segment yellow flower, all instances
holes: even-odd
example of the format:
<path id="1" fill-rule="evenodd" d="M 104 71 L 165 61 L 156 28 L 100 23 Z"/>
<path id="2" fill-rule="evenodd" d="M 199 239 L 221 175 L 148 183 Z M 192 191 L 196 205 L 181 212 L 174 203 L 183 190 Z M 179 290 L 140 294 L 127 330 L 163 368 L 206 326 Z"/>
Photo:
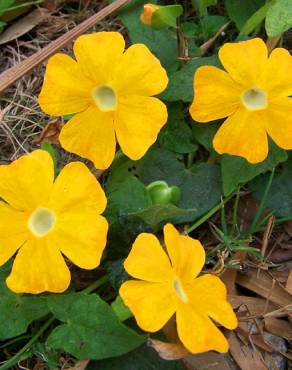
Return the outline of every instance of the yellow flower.
<path id="1" fill-rule="evenodd" d="M 49 60 L 46 71 L 43 85 L 39 98 L 41 109 L 51 115 L 66 115 L 76 113 L 63 128 L 59 137 L 62 147 L 68 151 L 92 160 L 97 168 L 104 169 L 109 167 L 114 157 L 116 142 L 116 137 L 123 152 L 133 160 L 140 159 L 155 141 L 160 130 L 167 120 L 167 113 L 166 106 L 158 99 L 152 96 L 163 91 L 167 86 L 168 78 L 158 59 L 153 55 L 145 45 L 141 44 L 132 45 L 125 51 L 125 42 L 121 34 L 116 32 L 101 32 L 80 36 L 76 41 L 74 45 L 75 60 L 64 54 L 57 54 Z"/>
<path id="2" fill-rule="evenodd" d="M 227 43 L 219 51 L 219 58 L 227 72 L 212 66 L 204 66 L 199 68 L 195 74 L 194 83 L 195 98 L 190 108 L 190 112 L 193 119 L 200 122 L 205 122 L 228 117 L 219 129 L 214 138 L 213 143 L 215 150 L 221 154 L 226 153 L 244 157 L 251 163 L 257 163 L 263 161 L 268 156 L 268 134 L 279 147 L 286 149 L 292 149 L 292 99 L 288 97 L 292 95 L 292 58 L 288 51 L 282 48 L 275 48 L 269 57 L 265 43 L 259 37 L 251 40 L 237 43 Z"/>
<path id="3" fill-rule="evenodd" d="M 189 351 L 196 353 L 212 350 L 223 352 L 228 351 L 228 343 L 225 337 L 217 328 L 210 318 L 221 324 L 228 329 L 234 329 L 237 325 L 237 319 L 230 305 L 226 300 L 226 288 L 222 281 L 214 275 L 207 274 L 197 278 L 205 262 L 205 252 L 200 242 L 189 237 L 180 235 L 173 225 L 167 224 L 164 228 L 164 238 L 168 255 L 164 251 L 158 240 L 153 234 L 143 233 L 139 235 L 134 243 L 131 251 L 124 264 L 125 269 L 130 275 L 139 280 L 130 280 L 123 283 L 120 289 L 120 294 L 126 305 L 128 305 L 135 317 L 139 326 L 145 331 L 154 332 L 160 330 L 175 313 L 179 338 Z"/>
<path id="4" fill-rule="evenodd" d="M 143 13 L 140 15 L 140 19 L 144 24 L 151 25 L 152 20 L 152 16 L 155 11 L 159 8 L 157 5 L 148 3 L 150 4 L 145 4 L 143 9 Z"/>
<path id="5" fill-rule="evenodd" d="M 23 156 L 9 165 L 0 165 L 0 197 L 5 201 L 0 201 L 0 266 L 17 253 L 10 275 L 7 279 L 7 286 L 16 293 L 31 293 L 36 294 L 44 291 L 57 292 L 64 292 L 70 284 L 70 272 L 63 258 L 62 253 L 76 265 L 85 269 L 93 269 L 99 265 L 102 253 L 106 243 L 108 224 L 105 218 L 100 215 L 106 207 L 106 197 L 99 183 L 83 163 L 75 162 L 66 165 L 54 182 L 54 165 L 51 157 L 46 151 L 36 150 L 30 154 Z"/>

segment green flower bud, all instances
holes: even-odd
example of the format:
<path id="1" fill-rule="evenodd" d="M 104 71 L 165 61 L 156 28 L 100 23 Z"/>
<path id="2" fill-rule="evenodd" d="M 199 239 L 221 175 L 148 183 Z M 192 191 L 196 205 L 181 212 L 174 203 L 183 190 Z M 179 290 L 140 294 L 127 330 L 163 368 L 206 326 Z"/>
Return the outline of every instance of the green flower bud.
<path id="1" fill-rule="evenodd" d="M 155 181 L 147 186 L 147 191 L 154 205 L 158 204 L 160 205 L 175 204 L 179 201 L 181 192 L 178 186 L 171 186 L 169 187 L 167 183 L 164 181 Z"/>

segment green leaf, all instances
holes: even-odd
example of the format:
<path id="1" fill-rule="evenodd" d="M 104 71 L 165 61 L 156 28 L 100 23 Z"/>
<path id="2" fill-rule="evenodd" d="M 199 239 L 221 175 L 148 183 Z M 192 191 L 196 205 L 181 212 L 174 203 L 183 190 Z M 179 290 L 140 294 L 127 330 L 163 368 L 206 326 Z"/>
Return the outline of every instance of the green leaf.
<path id="1" fill-rule="evenodd" d="M 281 149 L 271 142 L 270 147 L 269 154 L 266 160 L 258 164 L 251 164 L 245 159 L 240 157 L 227 155 L 223 155 L 221 161 L 221 169 L 224 195 L 227 196 L 237 189 L 238 185 L 247 183 L 249 181 L 260 174 L 270 170 L 280 163 L 287 160 L 287 153 Z"/>
<path id="2" fill-rule="evenodd" d="M 205 16 L 207 13 L 207 9 L 209 6 L 213 6 L 216 5 L 218 0 L 193 0 L 193 1 L 195 8 L 198 8 L 199 13 L 201 17 Z"/>
<path id="3" fill-rule="evenodd" d="M 292 161 L 290 158 L 283 166 L 283 168 L 279 170 L 275 173 L 271 187 L 267 197 L 266 203 L 266 207 L 272 209 L 275 216 L 288 218 L 292 218 Z M 256 178 L 251 182 L 250 187 L 256 199 L 260 200 L 262 199 L 268 182 L 269 174 L 265 174 Z"/>
<path id="4" fill-rule="evenodd" d="M 188 169 L 180 162 L 179 162 L 174 154 L 165 150 L 159 149 L 152 149 L 144 158 L 138 169 L 139 177 L 145 184 L 160 180 L 166 181 L 169 186 L 177 185 L 181 191 L 181 197 L 177 205 L 181 209 L 197 209 L 194 212 L 175 218 L 173 222 L 178 223 L 193 221 L 209 210 L 220 201 L 221 195 L 221 179 L 219 166 L 207 163 L 196 164 Z"/>
<path id="5" fill-rule="evenodd" d="M 15 2 L 17 0 L 1 0 L 0 3 L 0 16 L 5 13 L 5 11 L 11 7 Z"/>
<path id="6" fill-rule="evenodd" d="M 118 318 L 110 306 L 101 299 L 98 295 L 94 294 L 89 295 L 82 293 L 72 293 L 63 295 L 53 295 L 48 297 L 48 304 L 49 308 L 56 318 L 64 323 L 56 327 L 49 336 L 46 343 L 48 347 L 56 349 L 62 349 L 79 359 L 101 359 L 118 356 L 126 353 L 141 345 L 145 341 L 145 337 L 140 335 L 120 322 Z"/>
<path id="7" fill-rule="evenodd" d="M 220 122 L 203 123 L 199 123 L 194 121 L 192 123 L 192 128 L 195 140 L 206 149 L 207 149 L 210 154 L 213 158 L 218 159 L 220 158 L 220 155 L 214 150 L 213 143 L 213 139 L 220 126 Z"/>
<path id="8" fill-rule="evenodd" d="M 121 322 L 122 322 L 133 316 L 132 312 L 129 309 L 124 303 L 120 296 L 117 296 L 117 297 L 113 303 L 111 305 L 112 308 L 115 313 Z"/>
<path id="9" fill-rule="evenodd" d="M 162 222 L 169 220 L 175 217 L 186 216 L 190 213 L 196 211 L 196 209 L 183 209 L 179 208 L 172 204 L 167 204 L 163 205 L 153 205 L 146 209 L 137 212 L 129 213 L 130 216 L 134 216 L 139 217 L 145 221 L 148 224 L 154 228 L 156 226 Z"/>
<path id="10" fill-rule="evenodd" d="M 118 291 L 122 283 L 130 278 L 123 266 L 124 260 L 125 259 L 120 259 L 115 261 L 111 261 L 107 263 L 107 269 L 109 280 L 113 288 L 117 291 Z"/>
<path id="11" fill-rule="evenodd" d="M 183 210 L 196 210 L 175 218 L 172 222 L 176 223 L 192 221 L 199 217 L 210 209 L 221 200 L 221 179 L 219 166 L 211 164 L 205 163 L 196 164 L 189 169 L 185 168 L 184 164 L 178 160 L 175 154 L 164 149 L 152 148 L 148 152 L 141 160 L 134 162 L 135 170 L 135 174 L 140 179 L 130 180 L 128 179 L 133 177 L 127 170 L 133 167 L 133 161 L 124 159 L 119 161 L 121 167 L 115 166 L 114 173 L 110 173 L 110 188 L 123 189 L 124 195 L 119 195 L 121 202 L 126 201 L 120 210 L 130 204 L 132 208 L 138 208 L 139 203 L 145 205 L 138 209 L 128 210 L 127 214 L 144 210 L 151 206 L 145 198 L 143 184 L 140 183 L 139 198 L 135 207 L 134 207 L 131 199 L 132 193 L 135 195 L 137 191 L 136 186 L 140 181 L 147 185 L 155 181 L 163 180 L 170 186 L 178 186 L 181 191 L 181 196 L 179 202 L 175 205 Z M 125 190 L 124 185 L 125 179 L 133 183 L 133 186 L 128 182 Z M 109 209 L 111 194 L 109 194 Z"/>
<path id="12" fill-rule="evenodd" d="M 265 0 L 225 0 L 225 4 L 227 12 L 229 17 L 236 25 L 239 30 L 243 27 L 249 18 L 260 8 L 265 5 Z"/>
<path id="13" fill-rule="evenodd" d="M 45 298 L 42 296 L 37 296 L 18 294 L 14 293 L 8 289 L 5 282 L 11 266 L 5 265 L 0 268 L 0 315 L 2 319 L 0 321 L 0 341 L 17 336 L 26 332 L 27 328 L 32 322 L 45 316 L 49 312 Z"/>
<path id="14" fill-rule="evenodd" d="M 119 188 L 108 194 L 108 206 L 105 214 L 110 223 L 113 223 L 119 216 L 123 215 L 127 215 L 131 213 L 140 211 L 149 208 L 152 204 L 150 197 L 146 189 L 145 185 L 138 180 L 135 176 L 130 176 L 121 182 Z"/>
<path id="15" fill-rule="evenodd" d="M 168 109 L 168 122 L 161 131 L 158 138 L 160 145 L 164 148 L 174 152 L 183 154 L 193 152 L 199 147 L 193 142 L 193 136 L 192 131 L 184 120 L 185 113 L 184 110 L 184 106 L 181 104 L 171 104 Z"/>
<path id="16" fill-rule="evenodd" d="M 150 1 L 140 0 L 132 0 L 129 4 L 121 8 L 118 14 L 119 18 L 127 28 L 129 33 L 130 39 L 133 44 L 138 43 L 142 43 L 148 46 L 149 49 L 158 57 L 165 68 L 172 71 L 177 69 L 178 65 L 176 32 L 174 30 L 168 29 L 155 30 L 148 25 L 143 24 L 140 20 L 140 15 L 143 9 L 143 4 L 144 4 Z M 151 2 L 155 4 L 156 0 Z"/>
<path id="17" fill-rule="evenodd" d="M 268 36 L 271 37 L 277 36 L 289 30 L 292 26 L 292 4 L 291 0 L 277 0 L 268 10 L 267 14 L 266 19 L 265 25 Z"/>
<path id="18" fill-rule="evenodd" d="M 203 18 L 201 22 L 203 31 L 204 37 L 206 40 L 210 38 L 216 34 L 222 26 L 228 22 L 228 20 L 226 17 L 218 15 L 208 15 Z"/>
<path id="19" fill-rule="evenodd" d="M 181 28 L 183 33 L 185 37 L 190 38 L 195 38 L 200 34 L 201 30 L 201 29 L 200 25 L 193 22 L 184 22 L 181 24 Z"/>
<path id="20" fill-rule="evenodd" d="M 183 7 L 180 5 L 167 5 L 165 6 L 161 6 L 154 12 L 152 16 L 151 23 L 152 27 L 159 29 L 161 28 L 170 26 L 176 28 L 176 19 L 183 14 Z"/>
<path id="21" fill-rule="evenodd" d="M 180 361 L 166 361 L 159 357 L 159 356 L 155 350 L 146 345 L 143 345 L 137 349 L 125 355 L 119 357 L 106 360 L 98 361 L 93 361 L 88 365 L 87 370 L 183 370 L 183 366 Z"/>
<path id="22" fill-rule="evenodd" d="M 269 1 L 271 2 L 268 2 L 256 11 L 246 22 L 242 28 L 239 35 L 240 36 L 248 35 L 255 30 L 257 26 L 259 26 L 261 22 L 265 19 L 267 13 L 271 6 L 273 5 L 274 1 Z"/>
<path id="23" fill-rule="evenodd" d="M 169 74 L 169 83 L 167 88 L 161 95 L 162 99 L 169 101 L 177 101 L 192 102 L 194 93 L 193 88 L 194 75 L 198 67 L 205 65 L 210 65 L 219 66 L 219 62 L 217 56 L 212 56 L 210 57 L 203 57 L 194 59 L 189 61 L 184 67 L 177 71 Z"/>

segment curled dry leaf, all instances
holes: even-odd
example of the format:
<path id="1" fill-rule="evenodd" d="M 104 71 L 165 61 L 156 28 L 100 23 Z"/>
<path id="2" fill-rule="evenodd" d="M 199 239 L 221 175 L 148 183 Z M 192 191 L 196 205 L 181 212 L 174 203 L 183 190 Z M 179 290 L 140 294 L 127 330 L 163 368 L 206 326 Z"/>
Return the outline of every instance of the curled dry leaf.
<path id="1" fill-rule="evenodd" d="M 156 350 L 156 351 L 162 359 L 167 360 L 177 360 L 182 359 L 190 355 L 190 352 L 180 343 L 169 343 L 154 339 L 149 339 L 148 341 L 148 345 Z"/>
<path id="2" fill-rule="evenodd" d="M 40 144 L 44 142 L 45 141 L 49 142 L 51 144 L 59 144 L 59 135 L 61 130 L 63 126 L 63 124 L 59 119 L 55 119 L 51 121 L 44 127 L 44 128 L 39 136 L 35 139 L 33 143 L 36 144 Z"/>
<path id="3" fill-rule="evenodd" d="M 89 364 L 89 360 L 80 360 L 82 361 L 78 361 L 75 365 L 75 366 L 68 369 L 66 370 L 85 370 L 88 364 Z"/>
<path id="4" fill-rule="evenodd" d="M 244 344 L 239 340 L 234 332 L 229 332 L 229 340 L 230 352 L 232 356 L 241 370 L 268 370 L 268 369 L 264 362 L 260 353 L 247 345 Z"/>
<path id="5" fill-rule="evenodd" d="M 283 307 L 291 305 L 291 295 L 266 271 L 261 271 L 259 275 L 256 269 L 249 269 L 248 273 L 242 274 L 238 274 L 237 277 L 236 283 L 241 286 L 267 299 L 278 306 Z"/>
<path id="6" fill-rule="evenodd" d="M 292 340 L 292 324 L 288 321 L 280 319 L 273 317 L 267 317 L 264 319 L 265 329 L 268 331 L 272 334 L 282 337 L 288 340 Z"/>
<path id="7" fill-rule="evenodd" d="M 285 287 L 285 288 L 292 296 L 292 271 L 289 272 L 291 273 L 289 273 Z"/>
<path id="8" fill-rule="evenodd" d="M 30 13 L 19 20 L 15 22 L 3 32 L 0 36 L 0 45 L 11 41 L 25 34 L 31 30 L 37 25 L 43 21 L 48 15 L 48 11 L 46 9 L 38 8 L 31 12 Z"/>

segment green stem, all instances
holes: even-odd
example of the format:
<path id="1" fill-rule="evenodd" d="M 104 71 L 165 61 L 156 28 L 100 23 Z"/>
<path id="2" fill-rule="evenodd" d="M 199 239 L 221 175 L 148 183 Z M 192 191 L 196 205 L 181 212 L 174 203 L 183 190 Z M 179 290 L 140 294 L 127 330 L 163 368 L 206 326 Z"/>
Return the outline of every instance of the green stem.
<path id="1" fill-rule="evenodd" d="M 234 193 L 231 193 L 229 196 L 224 199 L 210 210 L 202 217 L 192 225 L 184 231 L 185 234 L 189 234 L 201 225 L 206 221 L 218 211 L 221 209 L 222 205 L 224 205 L 233 197 Z"/>
<path id="2" fill-rule="evenodd" d="M 253 235 L 256 231 L 258 226 L 258 223 L 263 213 L 265 206 L 267 198 L 273 179 L 275 171 L 275 168 L 273 168 L 270 175 L 264 194 L 262 199 L 258 208 L 255 216 L 249 231 L 249 235 Z"/>
<path id="3" fill-rule="evenodd" d="M 228 229 L 226 219 L 225 206 L 223 202 L 223 198 L 221 198 L 221 206 L 222 204 L 221 211 L 221 224 L 222 230 L 224 234 L 224 235 L 228 235 Z"/>
<path id="4" fill-rule="evenodd" d="M 3 370 L 10 369 L 15 365 L 17 364 L 21 357 L 36 341 L 45 331 L 51 324 L 54 320 L 56 318 L 52 317 L 51 317 L 39 330 L 24 347 L 8 360 L 2 365 L 0 366 L 0 370 Z"/>
<path id="5" fill-rule="evenodd" d="M 41 3 L 45 0 L 35 0 L 37 1 L 32 1 L 22 4 L 7 8 L 6 10 L 5 8 L 5 12 L 11 11 L 14 10 L 25 7 L 33 5 L 36 5 Z"/>
<path id="6" fill-rule="evenodd" d="M 27 334 L 25 334 L 16 338 L 12 339 L 9 341 L 0 346 L 0 349 L 10 346 L 10 345 L 18 342 L 22 340 L 30 338 L 31 336 Z"/>
<path id="7" fill-rule="evenodd" d="M 240 187 L 238 187 L 234 204 L 233 208 L 232 221 L 232 225 L 231 234 L 233 237 L 236 230 L 238 221 L 238 219 L 237 221 L 238 215 L 238 208 L 240 197 Z"/>
<path id="8" fill-rule="evenodd" d="M 106 276 L 103 276 L 99 279 L 91 284 L 86 288 L 83 291 L 82 289 L 82 293 L 87 293 L 87 294 L 91 293 L 104 284 L 108 281 L 108 276 L 104 275 Z"/>

